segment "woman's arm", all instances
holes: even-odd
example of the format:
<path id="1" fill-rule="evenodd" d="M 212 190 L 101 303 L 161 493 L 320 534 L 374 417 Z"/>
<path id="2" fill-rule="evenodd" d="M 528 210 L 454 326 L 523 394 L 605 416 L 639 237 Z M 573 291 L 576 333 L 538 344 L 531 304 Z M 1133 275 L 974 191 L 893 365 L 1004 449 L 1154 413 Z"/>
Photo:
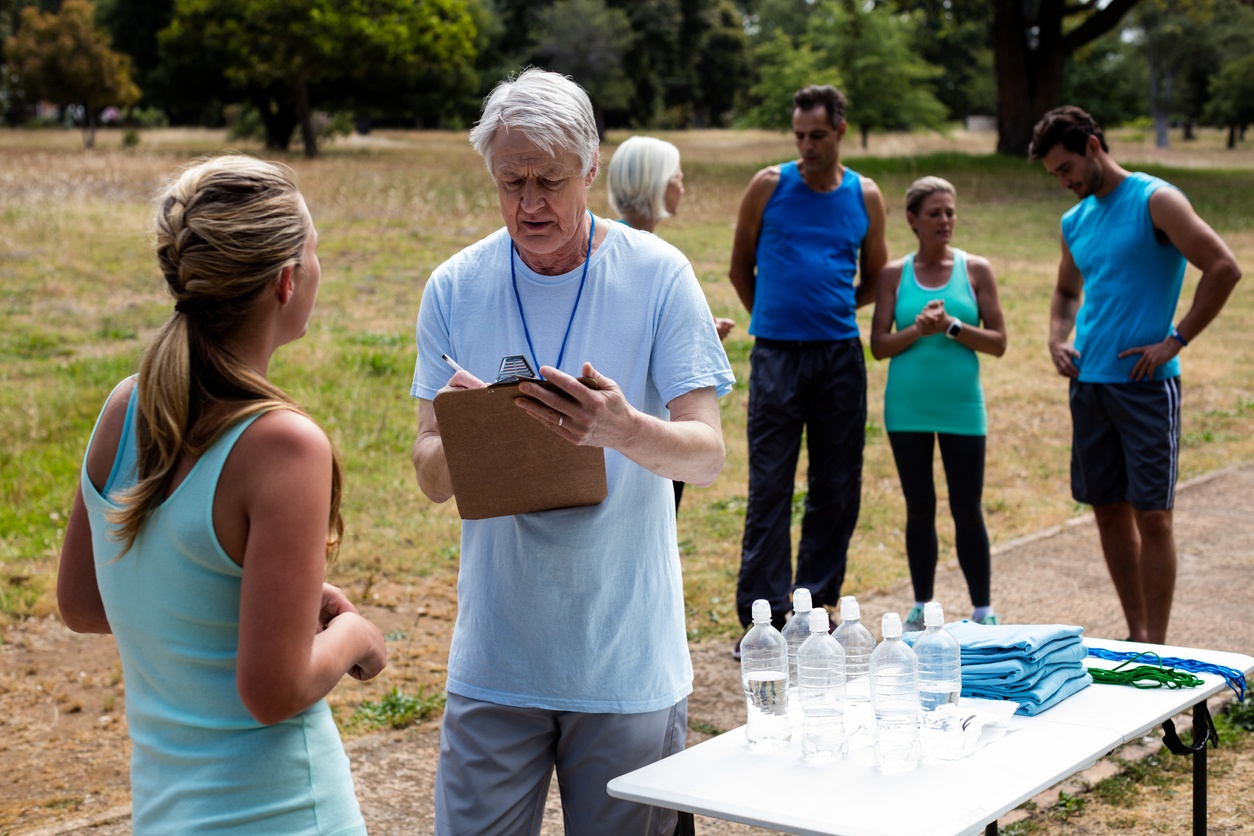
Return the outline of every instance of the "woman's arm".
<path id="1" fill-rule="evenodd" d="M 363 680 L 375 676 L 386 664 L 386 645 L 379 629 L 333 595 L 329 601 L 324 581 L 327 531 L 331 491 L 331 450 L 329 440 L 313 422 L 295 412 L 280 410 L 262 416 L 244 432 L 224 467 L 214 513 L 216 528 L 221 514 L 226 536 L 219 535 L 229 554 L 239 546 L 230 529 L 242 522 L 243 539 L 237 689 L 244 704 L 259 723 L 276 723 L 301 712 L 325 696 L 347 672 Z"/>
<path id="2" fill-rule="evenodd" d="M 967 265 L 968 273 L 975 294 L 982 327 L 967 325 L 955 336 L 956 341 L 972 350 L 1000 357 L 1006 350 L 1007 338 L 1003 313 L 1000 306 L 995 278 L 990 264 L 985 258 L 968 255 Z"/>

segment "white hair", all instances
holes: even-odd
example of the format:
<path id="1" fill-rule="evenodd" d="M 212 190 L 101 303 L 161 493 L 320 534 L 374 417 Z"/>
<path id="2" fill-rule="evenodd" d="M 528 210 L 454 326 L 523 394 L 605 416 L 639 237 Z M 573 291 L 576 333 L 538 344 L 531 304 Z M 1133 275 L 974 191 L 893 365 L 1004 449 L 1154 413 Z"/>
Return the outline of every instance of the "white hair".
<path id="1" fill-rule="evenodd" d="M 609 165 L 607 179 L 609 203 L 613 211 L 621 217 L 627 214 L 634 214 L 645 220 L 654 221 L 671 216 L 665 207 L 665 193 L 669 182 L 680 169 L 680 153 L 672 143 L 654 137 L 634 136 L 624 141 L 616 151 Z"/>
<path id="2" fill-rule="evenodd" d="M 549 153 L 568 151 L 577 154 L 581 162 L 581 176 L 587 175 L 598 161 L 599 136 L 591 103 L 584 89 L 567 76 L 532 67 L 513 77 L 499 82 L 485 99 L 481 117 L 470 133 L 470 142 L 483 158 L 489 171 L 493 171 L 493 147 L 500 130 L 518 130 L 532 142 Z"/>

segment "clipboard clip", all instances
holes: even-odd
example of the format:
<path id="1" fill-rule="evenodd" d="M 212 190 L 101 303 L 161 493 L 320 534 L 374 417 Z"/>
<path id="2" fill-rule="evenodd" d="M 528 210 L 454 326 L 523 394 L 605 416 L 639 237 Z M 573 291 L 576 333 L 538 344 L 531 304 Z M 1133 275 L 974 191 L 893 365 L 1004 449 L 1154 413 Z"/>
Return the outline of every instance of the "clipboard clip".
<path id="1" fill-rule="evenodd" d="M 509 355 L 502 358 L 494 385 L 508 385 L 524 380 L 539 380 L 524 355 Z"/>

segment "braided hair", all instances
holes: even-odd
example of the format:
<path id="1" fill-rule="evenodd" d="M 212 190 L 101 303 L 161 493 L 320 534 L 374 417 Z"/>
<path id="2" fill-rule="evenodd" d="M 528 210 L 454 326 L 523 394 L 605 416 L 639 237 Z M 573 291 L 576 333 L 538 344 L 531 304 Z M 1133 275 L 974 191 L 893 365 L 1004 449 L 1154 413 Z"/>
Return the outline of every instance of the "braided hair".
<path id="1" fill-rule="evenodd" d="M 285 408 L 310 417 L 291 397 L 233 354 L 227 341 L 265 290 L 275 283 L 286 266 L 299 264 L 313 227 L 290 168 L 241 155 L 223 155 L 193 163 L 177 175 L 158 200 L 155 223 L 156 259 L 175 304 L 173 313 L 144 352 L 138 373 L 138 483 L 119 497 L 120 508 L 110 515 L 124 552 L 132 546 L 147 516 L 161 499 L 182 456 L 201 456 L 228 427 L 256 413 Z M 328 559 L 335 556 L 344 530 L 340 510 L 342 470 L 338 451 L 333 451 L 332 493 L 327 543 Z"/>

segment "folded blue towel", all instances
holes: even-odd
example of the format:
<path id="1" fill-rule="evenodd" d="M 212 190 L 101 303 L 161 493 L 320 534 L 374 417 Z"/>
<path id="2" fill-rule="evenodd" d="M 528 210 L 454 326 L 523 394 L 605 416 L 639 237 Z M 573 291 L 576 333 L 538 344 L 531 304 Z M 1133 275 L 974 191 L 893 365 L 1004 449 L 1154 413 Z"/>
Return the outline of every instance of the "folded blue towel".
<path id="1" fill-rule="evenodd" d="M 1080 642 L 1068 639 L 1051 642 L 1038 650 L 1040 658 L 1033 661 L 1023 658 L 995 659 L 961 664 L 963 681 L 979 682 L 987 685 L 1008 684 L 1061 667 L 1080 667 L 1087 654 L 1087 648 Z"/>
<path id="2" fill-rule="evenodd" d="M 983 688 L 976 685 L 969 687 L 964 677 L 962 692 L 962 696 L 1002 700 L 1012 700 L 1020 704 L 1015 714 L 1031 716 L 1041 713 L 1059 702 L 1091 684 L 1093 679 L 1084 667 L 1058 669 L 1051 672 L 1030 689 L 1022 692 L 1014 689 L 1000 688 Z"/>
<path id="3" fill-rule="evenodd" d="M 977 657 L 1037 659 L 1040 650 L 1050 643 L 1061 640 L 1079 641 L 1083 631 L 1083 627 L 1059 624 L 1047 625 L 982 625 L 968 620 L 946 625 L 947 630 L 959 641 L 965 661 L 968 656 Z"/>

